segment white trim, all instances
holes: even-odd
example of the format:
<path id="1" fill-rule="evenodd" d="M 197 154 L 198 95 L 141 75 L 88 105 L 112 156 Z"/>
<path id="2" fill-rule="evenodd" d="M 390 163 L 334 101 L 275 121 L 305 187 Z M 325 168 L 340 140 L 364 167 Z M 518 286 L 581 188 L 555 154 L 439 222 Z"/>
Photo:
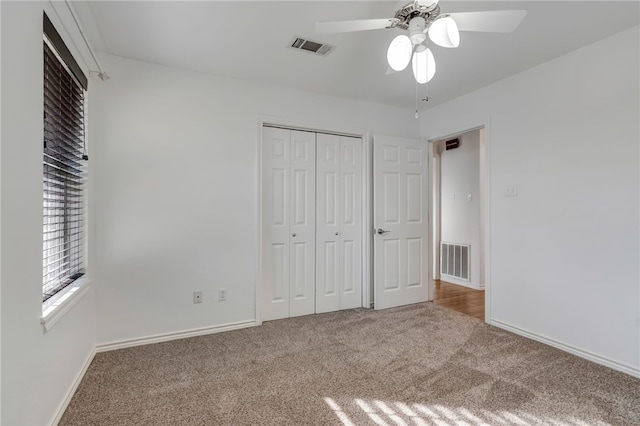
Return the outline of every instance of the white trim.
<path id="1" fill-rule="evenodd" d="M 363 177 L 362 182 L 363 186 L 362 209 L 363 214 L 362 229 L 363 244 L 362 251 L 362 302 L 361 306 L 369 309 L 373 302 L 372 261 L 372 213 L 373 209 L 372 200 L 372 138 L 369 132 L 362 139 L 362 147 Z"/>
<path id="2" fill-rule="evenodd" d="M 429 144 L 429 150 L 432 157 L 432 172 L 429 174 L 432 179 L 430 185 L 432 192 L 430 198 L 432 204 L 429 209 L 432 216 L 430 227 L 432 234 L 430 241 L 431 249 L 434 253 L 431 253 L 432 271 L 431 275 L 434 281 L 440 279 L 440 269 L 441 245 L 437 243 L 441 241 L 440 218 L 440 201 L 441 195 L 440 191 L 441 181 L 440 173 L 441 167 L 441 157 L 439 153 L 433 152 L 435 147 L 433 144 Z"/>
<path id="3" fill-rule="evenodd" d="M 42 304 L 42 316 L 40 321 L 43 326 L 45 331 L 49 331 L 64 315 L 87 294 L 90 286 L 90 281 L 86 278 L 82 277 L 58 293 Z"/>
<path id="4" fill-rule="evenodd" d="M 484 198 L 483 202 L 484 216 L 484 258 L 485 262 L 484 269 L 484 282 L 481 284 L 485 290 L 485 322 L 491 321 L 491 253 L 491 161 L 491 118 L 488 116 L 484 123 L 484 178 Z"/>
<path id="5" fill-rule="evenodd" d="M 439 139 L 429 139 L 426 141 L 428 160 L 430 166 L 428 170 L 428 183 L 429 189 L 428 193 L 427 212 L 428 231 L 427 238 L 428 252 L 427 256 L 428 280 L 428 301 L 433 301 L 435 298 L 436 288 L 434 276 L 438 276 L 439 271 L 440 255 L 438 254 L 436 259 L 435 254 L 440 249 L 435 247 L 440 245 L 440 217 L 439 213 L 434 214 L 434 208 L 437 206 L 439 212 L 439 202 L 435 200 L 436 195 L 439 199 L 440 188 L 439 187 L 440 183 L 438 178 L 438 188 L 434 189 L 436 166 L 439 174 L 439 156 L 434 156 L 434 143 Z M 437 224 L 438 231 L 433 230 Z"/>
<path id="6" fill-rule="evenodd" d="M 214 326 L 197 328 L 183 331 L 159 334 L 155 335 L 132 339 L 99 344 L 96 347 L 96 352 L 103 352 L 120 349 L 150 344 L 175 340 L 192 337 L 212 334 L 257 326 L 255 320 L 249 320 L 232 323 L 223 324 Z"/>
<path id="7" fill-rule="evenodd" d="M 321 133 L 327 133 L 355 137 L 360 137 L 364 138 L 367 133 L 361 129 L 349 128 L 339 125 L 332 125 L 329 123 L 314 123 L 288 119 L 283 117 L 267 116 L 258 116 L 260 127 L 261 129 L 263 125 L 267 125 L 289 129 L 307 131 Z"/>
<path id="8" fill-rule="evenodd" d="M 77 374 L 72 384 L 66 394 L 64 400 L 60 404 L 53 419 L 50 424 L 54 426 L 58 424 L 67 408 L 74 394 L 81 382 L 94 358 L 96 353 L 96 348 L 92 349 L 79 372 Z"/>
<path id="9" fill-rule="evenodd" d="M 270 122 L 264 122 L 263 127 L 273 128 L 278 129 L 304 132 L 330 135 L 334 136 L 343 137 L 362 138 L 362 134 L 354 134 L 346 132 L 323 130 L 319 130 L 315 128 L 310 128 L 294 126 L 286 125 Z"/>
<path id="10" fill-rule="evenodd" d="M 490 324 L 513 333 L 548 345 L 577 356 L 635 377 L 640 379 L 640 368 L 625 364 L 593 353 L 559 341 L 538 334 L 503 322 L 498 320 L 491 320 Z"/>
<path id="11" fill-rule="evenodd" d="M 441 276 L 440 280 L 445 281 L 449 283 L 474 289 L 477 290 L 484 290 L 484 286 L 475 284 L 470 281 L 462 280 L 456 277 L 451 276 L 446 274 L 441 274 Z"/>
<path id="12" fill-rule="evenodd" d="M 262 150 L 263 142 L 262 138 L 264 122 L 263 119 L 258 119 L 258 130 L 256 151 L 257 157 L 257 165 L 256 169 L 257 173 L 255 177 L 257 181 L 257 193 L 256 195 L 258 210 L 256 229 L 256 233 L 257 248 L 256 252 L 257 258 L 255 261 L 256 268 L 255 273 L 255 322 L 257 326 L 262 325 L 262 278 L 261 274 L 262 268 L 262 212 L 263 208 L 262 191 Z"/>
<path id="13" fill-rule="evenodd" d="M 435 264 L 432 264 L 433 252 L 433 242 L 435 237 L 434 230 L 434 224 L 435 218 L 433 212 L 433 207 L 432 203 L 434 198 L 434 166 L 433 145 L 426 139 L 421 137 L 420 140 L 425 144 L 427 152 L 427 222 L 427 272 L 428 276 L 427 283 L 427 301 L 433 301 L 435 297 L 435 287 L 434 272 Z"/>

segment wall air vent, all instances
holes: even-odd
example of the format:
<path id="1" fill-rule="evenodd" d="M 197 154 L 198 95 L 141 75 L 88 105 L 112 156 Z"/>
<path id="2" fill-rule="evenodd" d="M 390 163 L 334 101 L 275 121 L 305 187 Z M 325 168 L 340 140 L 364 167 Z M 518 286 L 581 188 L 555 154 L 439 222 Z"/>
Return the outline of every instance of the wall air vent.
<path id="1" fill-rule="evenodd" d="M 470 281 L 469 272 L 469 254 L 470 246 L 468 245 L 456 244 L 441 242 L 441 274 L 446 281 L 446 276 L 452 277 L 467 281 Z"/>
<path id="2" fill-rule="evenodd" d="M 310 40 L 295 36 L 291 42 L 288 47 L 298 50 L 323 56 L 327 55 L 336 47 L 334 46 Z"/>
<path id="3" fill-rule="evenodd" d="M 447 140 L 445 143 L 446 150 L 454 149 L 459 147 L 460 143 L 458 138 L 454 138 L 456 139 Z"/>

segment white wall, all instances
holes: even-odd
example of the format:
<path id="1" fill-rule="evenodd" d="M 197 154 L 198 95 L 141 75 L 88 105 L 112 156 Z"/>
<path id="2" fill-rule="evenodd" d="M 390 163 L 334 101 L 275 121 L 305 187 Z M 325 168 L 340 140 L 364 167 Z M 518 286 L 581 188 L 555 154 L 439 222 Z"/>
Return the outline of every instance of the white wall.
<path id="1" fill-rule="evenodd" d="M 485 129 L 479 129 L 479 194 L 478 198 L 480 235 L 479 240 L 479 279 L 480 287 L 485 288 L 485 254 L 486 248 L 485 233 L 486 221 L 485 223 L 486 211 L 486 177 L 487 163 L 485 137 Z"/>
<path id="2" fill-rule="evenodd" d="M 96 146 L 92 160 L 96 162 L 96 219 L 98 274 L 98 343 L 102 344 L 254 320 L 257 252 L 258 125 L 260 116 L 281 117 L 272 121 L 296 121 L 320 128 L 358 133 L 366 132 L 418 137 L 419 123 L 410 111 L 374 104 L 309 94 L 176 69 L 112 56 L 104 55 L 101 60 L 111 79 L 92 93 L 90 104 L 93 114 L 91 134 Z M 217 287 L 227 287 L 227 302 L 217 302 Z M 203 304 L 192 304 L 193 290 L 203 290 Z"/>
<path id="3" fill-rule="evenodd" d="M 0 374 L 1 376 L 2 364 L 2 242 L 2 198 L 0 195 Z M 2 136 L 1 130 L 2 128 L 2 102 L 0 102 L 0 190 L 2 187 L 2 142 L 1 144 Z M 2 422 L 2 381 L 0 378 L 0 425 Z M 0 28 L 0 58 L 2 58 L 2 32 Z M 2 84 L 1 73 L 0 76 L 0 99 L 2 99 Z M 2 6 L 0 3 L 0 26 L 2 22 Z"/>
<path id="4" fill-rule="evenodd" d="M 94 294 L 92 290 L 68 312 L 50 331 L 44 332 L 40 322 L 42 310 L 42 212 L 43 80 L 42 13 L 44 9 L 73 52 L 73 41 L 62 29 L 58 18 L 49 2 L 2 2 L 0 25 L 2 48 L 1 75 L 2 96 L 0 145 L 1 153 L 1 251 L 1 326 L 2 348 L 1 360 L 2 406 L 2 424 L 11 425 L 25 424 L 38 425 L 51 423 L 61 407 L 84 364 L 92 355 L 95 345 L 95 323 Z"/>
<path id="5" fill-rule="evenodd" d="M 470 266 L 469 283 L 462 280 L 447 278 L 450 282 L 480 288 L 482 283 L 480 276 L 481 245 L 480 234 L 480 204 L 481 200 L 480 185 L 480 130 L 475 130 L 458 136 L 460 146 L 455 149 L 443 151 L 440 156 L 441 160 L 440 169 L 441 195 L 441 242 L 470 245 L 469 258 Z M 467 199 L 471 194 L 471 202 Z"/>
<path id="6" fill-rule="evenodd" d="M 422 113 L 422 134 L 430 139 L 452 134 L 483 124 L 490 124 L 486 133 L 490 170 L 490 275 L 486 278 L 490 288 L 491 322 L 531 333 L 633 374 L 640 375 L 639 210 L 639 31 L 635 27 Z M 517 184 L 518 197 L 504 197 L 504 187 Z"/>

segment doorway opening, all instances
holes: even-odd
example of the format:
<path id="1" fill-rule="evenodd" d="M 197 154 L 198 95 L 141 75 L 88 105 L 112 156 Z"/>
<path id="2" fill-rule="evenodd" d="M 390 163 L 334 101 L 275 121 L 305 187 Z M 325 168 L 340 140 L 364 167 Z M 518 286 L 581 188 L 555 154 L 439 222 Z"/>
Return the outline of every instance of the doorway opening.
<path id="1" fill-rule="evenodd" d="M 432 141 L 430 148 L 432 156 L 432 208 L 433 222 L 432 257 L 431 261 L 434 284 L 433 302 L 482 320 L 486 319 L 485 304 L 485 285 L 486 281 L 485 260 L 486 172 L 486 144 L 484 126 Z"/>

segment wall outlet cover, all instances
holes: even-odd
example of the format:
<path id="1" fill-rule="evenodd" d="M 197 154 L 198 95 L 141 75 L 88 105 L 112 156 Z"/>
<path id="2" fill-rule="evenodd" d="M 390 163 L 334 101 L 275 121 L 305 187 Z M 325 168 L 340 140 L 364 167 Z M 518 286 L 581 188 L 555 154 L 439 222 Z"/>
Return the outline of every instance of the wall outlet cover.
<path id="1" fill-rule="evenodd" d="M 505 187 L 504 196 L 507 197 L 517 197 L 517 186 L 513 185 L 508 185 Z"/>

